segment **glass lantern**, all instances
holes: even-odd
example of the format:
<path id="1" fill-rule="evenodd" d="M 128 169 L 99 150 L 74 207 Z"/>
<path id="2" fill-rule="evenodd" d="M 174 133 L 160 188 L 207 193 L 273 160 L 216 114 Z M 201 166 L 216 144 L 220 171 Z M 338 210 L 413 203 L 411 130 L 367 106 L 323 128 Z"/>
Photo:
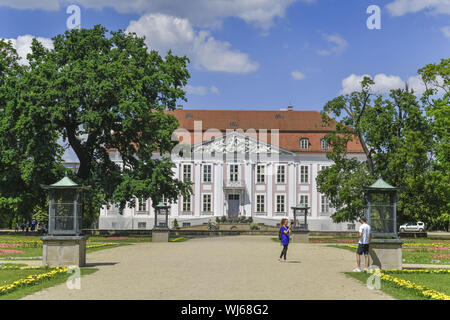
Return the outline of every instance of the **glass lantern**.
<path id="1" fill-rule="evenodd" d="M 365 197 L 367 223 L 371 226 L 372 235 L 380 237 L 391 237 L 398 238 L 396 229 L 397 217 L 396 218 L 397 193 L 398 189 L 386 183 L 383 179 L 379 178 L 375 183 L 368 187 L 364 187 Z"/>
<path id="2" fill-rule="evenodd" d="M 293 230 L 308 230 L 307 218 L 308 212 L 309 207 L 306 205 L 302 203 L 301 203 L 296 206 L 291 208 L 293 211 L 294 221 Z"/>
<path id="3" fill-rule="evenodd" d="M 170 206 L 165 204 L 161 201 L 155 208 L 155 218 L 154 229 L 159 229 L 161 230 L 168 229 L 168 218 L 169 210 Z"/>
<path id="4" fill-rule="evenodd" d="M 78 185 L 66 176 L 56 183 L 48 186 L 46 184 L 41 186 L 49 191 L 49 203 L 48 236 L 59 236 L 63 235 L 70 236 L 77 236 L 81 235 L 82 229 L 82 191 L 88 187 Z"/>

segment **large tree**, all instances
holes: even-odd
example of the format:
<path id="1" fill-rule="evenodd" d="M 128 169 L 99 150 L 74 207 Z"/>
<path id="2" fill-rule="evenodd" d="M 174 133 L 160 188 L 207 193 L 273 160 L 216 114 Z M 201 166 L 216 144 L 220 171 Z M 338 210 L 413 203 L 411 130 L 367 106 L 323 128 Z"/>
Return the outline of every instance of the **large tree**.
<path id="1" fill-rule="evenodd" d="M 388 96 L 376 95 L 371 92 L 372 79 L 366 78 L 361 82 L 361 90 L 350 94 L 337 97 L 326 104 L 323 110 L 323 120 L 328 123 L 333 118 L 338 119 L 335 131 L 326 136 L 333 148 L 327 155 L 335 164 L 329 168 L 321 171 L 317 179 L 319 191 L 327 195 L 337 211 L 333 216 L 334 221 L 351 221 L 363 214 L 364 205 L 362 187 L 374 181 L 380 176 L 389 183 L 400 188 L 398 205 L 399 221 L 412 220 L 421 220 L 435 226 L 437 221 L 448 220 L 448 197 L 443 194 L 449 194 L 448 169 L 444 167 L 448 160 L 442 161 L 444 157 L 445 133 L 448 141 L 448 127 L 442 130 L 442 122 L 445 118 L 445 109 L 438 105 L 448 105 L 448 97 L 435 100 L 430 104 L 424 104 L 433 92 L 428 92 L 421 101 L 407 87 L 403 90 L 392 90 Z M 362 146 L 367 160 L 363 162 L 357 160 L 347 153 L 347 143 L 355 138 Z M 443 79 L 438 75 L 425 77 L 422 71 L 423 80 L 430 85 L 438 79 Z M 423 70 L 436 70 L 436 65 L 429 65 Z M 448 108 L 446 112 L 448 121 Z"/>
<path id="2" fill-rule="evenodd" d="M 119 203 L 122 210 L 133 197 L 151 198 L 155 204 L 164 196 L 168 202 L 176 201 L 179 195 L 190 193 L 190 186 L 174 178 L 170 157 L 166 156 L 174 146 L 171 136 L 178 126 L 176 118 L 163 111 L 175 109 L 177 99 L 185 99 L 183 88 L 189 77 L 186 57 L 173 56 L 170 51 L 163 59 L 157 51 L 147 49 L 143 38 L 122 31 L 108 32 L 103 26 L 96 26 L 92 29 L 73 29 L 53 38 L 54 49 L 47 49 L 34 39 L 32 43 L 32 53 L 28 55 L 29 66 L 25 67 L 21 75 L 17 80 L 19 88 L 17 102 L 10 108 L 21 117 L 25 126 L 39 115 L 35 122 L 38 127 L 29 130 L 36 136 L 24 136 L 17 130 L 17 140 L 29 139 L 57 163 L 58 138 L 72 148 L 79 160 L 80 166 L 74 178 L 76 182 L 93 186 L 86 196 L 86 212 L 91 218 L 98 214 L 101 205 L 107 203 Z M 116 150 L 123 160 L 120 165 L 110 160 L 109 151 Z M 38 137 L 42 132 L 50 137 Z M 155 152 L 159 152 L 160 157 L 154 157 Z M 56 150 L 47 150 L 51 146 Z"/>

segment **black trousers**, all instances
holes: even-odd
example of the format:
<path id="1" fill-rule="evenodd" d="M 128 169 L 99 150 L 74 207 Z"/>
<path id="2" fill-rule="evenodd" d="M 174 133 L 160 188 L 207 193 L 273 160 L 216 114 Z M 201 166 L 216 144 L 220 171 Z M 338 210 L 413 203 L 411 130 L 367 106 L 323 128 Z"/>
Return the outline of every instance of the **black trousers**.
<path id="1" fill-rule="evenodd" d="M 284 255 L 284 260 L 286 260 L 286 256 L 288 248 L 288 245 L 283 245 L 283 248 L 280 256 L 280 260 Z"/>

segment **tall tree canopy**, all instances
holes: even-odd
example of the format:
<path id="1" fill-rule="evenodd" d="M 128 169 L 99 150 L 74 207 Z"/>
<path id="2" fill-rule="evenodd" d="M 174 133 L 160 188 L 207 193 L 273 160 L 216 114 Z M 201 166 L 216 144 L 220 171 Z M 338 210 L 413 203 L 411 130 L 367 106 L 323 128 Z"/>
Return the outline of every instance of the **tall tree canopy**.
<path id="1" fill-rule="evenodd" d="M 333 149 L 326 156 L 335 163 L 331 167 L 321 171 L 317 179 L 319 191 L 327 195 L 336 211 L 332 218 L 337 222 L 354 220 L 364 212 L 362 188 L 373 182 L 380 176 L 389 183 L 400 188 L 398 207 L 399 222 L 414 220 L 421 220 L 435 227 L 448 227 L 450 207 L 449 154 L 449 90 L 450 60 L 446 59 L 439 64 L 431 64 L 418 71 L 428 89 L 420 99 L 407 87 L 403 90 L 391 90 L 389 96 L 376 95 L 371 92 L 372 79 L 366 77 L 361 84 L 361 90 L 350 94 L 340 96 L 328 102 L 323 109 L 323 122 L 330 122 L 333 118 L 338 119 L 335 131 L 328 134 L 326 137 Z M 363 163 L 347 153 L 347 143 L 356 138 L 361 145 L 367 160 Z"/>
<path id="2" fill-rule="evenodd" d="M 78 157 L 80 166 L 74 179 L 79 183 L 92 185 L 86 199 L 87 207 L 91 217 L 98 214 L 100 206 L 108 202 L 119 203 L 121 208 L 135 196 L 152 199 L 155 204 L 163 197 L 170 202 L 175 201 L 180 194 L 190 193 L 190 186 L 174 178 L 170 157 L 163 156 L 175 146 L 170 137 L 179 124 L 175 117 L 163 111 L 175 109 L 177 99 L 185 100 L 185 93 L 182 88 L 186 85 L 189 74 L 187 67 L 188 58 L 175 56 L 170 52 L 163 58 L 155 50 L 149 51 L 142 38 L 122 31 L 108 32 L 103 26 L 96 26 L 92 29 L 73 29 L 53 38 L 54 49 L 46 49 L 36 39 L 32 43 L 32 53 L 28 55 L 29 66 L 10 66 L 11 73 L 3 76 L 4 81 L 15 82 L 15 93 L 0 93 L 0 101 L 10 118 L 2 118 L 1 137 L 8 131 L 15 133 L 5 145 L 12 154 L 7 158 L 8 153 L 2 152 L 1 166 L 5 168 L 12 163 L 14 152 L 22 152 L 21 147 L 34 154 L 22 154 L 31 164 L 18 166 L 20 171 L 2 179 L 3 186 L 10 184 L 16 179 L 27 181 L 24 174 L 36 166 L 47 166 L 35 174 L 37 179 L 29 183 L 39 189 L 39 183 L 48 183 L 60 174 L 51 169 L 60 166 L 62 151 L 57 139 L 69 145 Z M 121 166 L 110 160 L 108 150 L 118 150 L 123 161 Z M 8 48 L 10 64 L 17 64 L 17 56 L 11 46 L 2 41 L 2 47 Z M 7 64 L 9 60 L 1 56 L 0 66 Z M 154 157 L 154 152 L 159 152 L 160 157 Z M 4 194 L 0 184 L 0 197 Z M 35 155 L 46 157 L 43 161 Z M 31 192 L 31 196 L 36 197 L 37 192 Z"/>

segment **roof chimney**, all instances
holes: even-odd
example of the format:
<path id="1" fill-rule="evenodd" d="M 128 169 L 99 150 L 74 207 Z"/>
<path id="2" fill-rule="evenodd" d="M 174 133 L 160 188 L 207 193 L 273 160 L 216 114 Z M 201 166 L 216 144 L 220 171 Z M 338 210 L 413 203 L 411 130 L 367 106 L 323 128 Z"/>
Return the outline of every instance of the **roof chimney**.
<path id="1" fill-rule="evenodd" d="M 176 109 L 179 110 L 183 110 L 183 105 L 177 105 Z"/>
<path id="2" fill-rule="evenodd" d="M 288 106 L 288 111 L 292 111 L 293 110 L 293 106 Z"/>

